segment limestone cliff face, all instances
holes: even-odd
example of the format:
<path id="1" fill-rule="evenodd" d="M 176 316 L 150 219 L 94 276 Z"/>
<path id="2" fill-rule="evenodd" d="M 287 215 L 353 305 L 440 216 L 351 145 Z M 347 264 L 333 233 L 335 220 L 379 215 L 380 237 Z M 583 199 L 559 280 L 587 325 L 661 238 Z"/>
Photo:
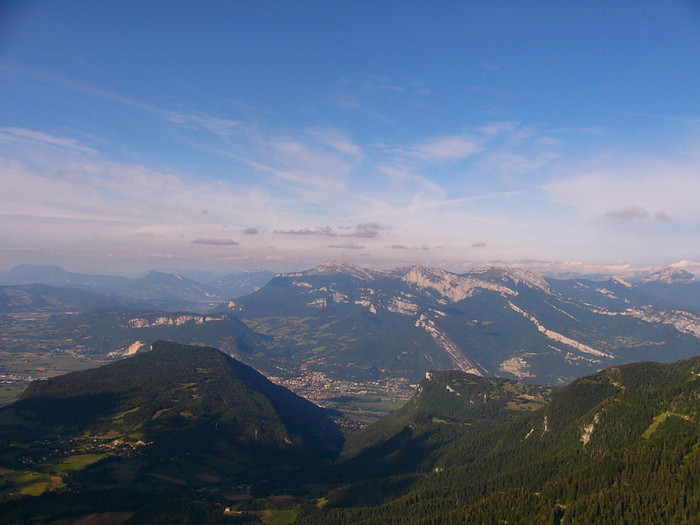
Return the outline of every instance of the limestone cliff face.
<path id="1" fill-rule="evenodd" d="M 180 315 L 162 315 L 150 318 L 146 317 L 140 317 L 129 319 L 126 324 L 130 328 L 147 328 L 159 326 L 179 326 L 192 321 L 196 324 L 202 324 L 208 322 L 223 321 L 229 318 L 226 314 L 210 315 L 182 314 Z"/>

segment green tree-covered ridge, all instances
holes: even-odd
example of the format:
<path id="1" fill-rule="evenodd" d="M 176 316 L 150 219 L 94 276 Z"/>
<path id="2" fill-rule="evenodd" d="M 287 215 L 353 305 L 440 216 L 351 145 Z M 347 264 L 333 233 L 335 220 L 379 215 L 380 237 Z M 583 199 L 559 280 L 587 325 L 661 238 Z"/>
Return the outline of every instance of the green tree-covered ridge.
<path id="1" fill-rule="evenodd" d="M 700 424 L 700 357 L 671 364 L 643 363 L 615 367 L 576 381 L 556 392 L 548 405 L 518 417 L 484 417 L 467 413 L 448 422 L 436 417 L 458 396 L 443 387 L 455 379 L 443 375 L 424 380 L 414 402 L 401 415 L 403 426 L 386 420 L 363 432 L 367 445 L 345 460 L 343 478 L 356 480 L 336 490 L 322 509 L 311 509 L 299 523 L 350 524 L 385 524 L 520 523 L 692 523 L 700 522 Z M 371 468 L 378 463 L 395 470 Z M 428 404 L 423 398 L 428 392 L 433 397 Z M 462 381 L 480 381 L 466 376 Z M 408 460 L 412 466 L 401 469 Z"/>
<path id="2" fill-rule="evenodd" d="M 97 368 L 69 374 L 33 383 L 15 404 L 0 410 L 0 444 L 6 447 L 14 442 L 47 444 L 82 438 L 144 443 L 150 455 L 163 457 L 177 453 L 201 454 L 214 463 L 217 455 L 242 461 L 272 460 L 292 457 L 296 454 L 327 456 L 339 452 L 343 436 L 326 412 L 310 402 L 271 382 L 256 371 L 215 349 L 159 341 L 147 352 Z M 32 459 L 32 447 L 27 445 L 19 452 Z"/>

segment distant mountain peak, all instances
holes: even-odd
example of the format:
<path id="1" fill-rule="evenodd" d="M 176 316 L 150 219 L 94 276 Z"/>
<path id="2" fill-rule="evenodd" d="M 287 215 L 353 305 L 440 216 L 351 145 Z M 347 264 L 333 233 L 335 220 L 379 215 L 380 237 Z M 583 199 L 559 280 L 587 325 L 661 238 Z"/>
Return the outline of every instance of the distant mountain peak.
<path id="1" fill-rule="evenodd" d="M 518 268 L 499 266 L 490 266 L 475 269 L 470 272 L 471 275 L 482 275 L 484 279 L 492 282 L 496 281 L 503 283 L 511 282 L 517 286 L 521 283 L 531 288 L 538 289 L 549 293 L 553 292 L 544 278 L 532 272 Z"/>
<path id="2" fill-rule="evenodd" d="M 419 279 L 427 279 L 431 281 L 438 282 L 444 279 L 454 278 L 458 277 L 458 275 L 440 268 L 427 267 L 419 265 L 415 265 L 410 267 L 399 270 L 396 271 L 403 275 L 402 276 L 403 280 L 413 281 Z"/>
<path id="3" fill-rule="evenodd" d="M 198 287 L 203 285 L 202 284 L 173 271 L 155 270 L 148 270 L 145 276 L 137 281 L 138 285 L 145 284 L 175 284 L 178 286 L 186 285 Z"/>
<path id="4" fill-rule="evenodd" d="M 414 266 L 407 269 L 401 270 L 398 274 L 401 280 L 422 290 L 427 288 L 435 290 L 443 296 L 448 298 L 455 303 L 474 294 L 474 289 L 480 287 L 471 280 L 462 276 L 437 268 L 429 268 L 421 266 Z"/>
<path id="5" fill-rule="evenodd" d="M 329 260 L 322 263 L 318 266 L 312 269 L 296 274 L 291 274 L 298 276 L 343 274 L 352 276 L 364 280 L 371 280 L 376 278 L 381 272 L 363 268 L 349 262 L 340 260 Z"/>
<path id="6" fill-rule="evenodd" d="M 152 269 L 147 271 L 146 276 L 149 277 L 166 277 L 175 278 L 181 280 L 185 279 L 183 276 L 174 271 L 164 270 L 156 270 Z"/>
<path id="7" fill-rule="evenodd" d="M 518 295 L 517 286 L 521 283 L 531 288 L 543 291 L 549 294 L 553 293 L 547 282 L 541 277 L 535 274 L 518 269 L 501 267 L 488 267 L 475 270 L 465 274 L 457 274 L 438 268 L 430 268 L 419 266 L 415 266 L 395 272 L 394 275 L 419 289 L 433 289 L 454 303 L 472 296 L 480 290 L 491 290 L 506 296 Z"/>
<path id="8" fill-rule="evenodd" d="M 619 284 L 627 288 L 633 288 L 633 285 L 624 279 L 623 279 L 619 277 L 612 277 L 612 282 Z"/>
<path id="9" fill-rule="evenodd" d="M 671 266 L 651 274 L 642 280 L 645 283 L 650 283 L 654 282 L 664 284 L 688 284 L 697 281 L 693 274 L 680 268 Z"/>
<path id="10" fill-rule="evenodd" d="M 17 284 L 32 284 L 36 283 L 51 284 L 66 284 L 70 283 L 71 279 L 75 274 L 69 272 L 60 267 L 53 265 L 20 264 L 14 267 L 5 274 L 10 282 Z"/>
<path id="11" fill-rule="evenodd" d="M 47 265 L 25 264 L 17 265 L 10 270 L 12 272 L 17 272 L 31 270 L 42 270 L 47 272 L 51 272 L 64 274 L 69 272 L 58 266 L 54 265 Z"/>

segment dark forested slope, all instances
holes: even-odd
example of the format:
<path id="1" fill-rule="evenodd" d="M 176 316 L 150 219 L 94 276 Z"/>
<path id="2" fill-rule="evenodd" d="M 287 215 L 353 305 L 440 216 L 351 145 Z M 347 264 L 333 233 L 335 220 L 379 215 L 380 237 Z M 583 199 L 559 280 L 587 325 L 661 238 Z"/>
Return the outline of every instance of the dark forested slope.
<path id="1" fill-rule="evenodd" d="M 694 523 L 700 521 L 700 478 L 700 357 L 671 364 L 643 363 L 615 367 L 579 380 L 556 392 L 548 405 L 514 419 L 492 417 L 488 424 L 475 425 L 468 419 L 447 422 L 434 417 L 419 423 L 406 417 L 406 426 L 397 425 L 384 436 L 375 430 L 371 448 L 357 453 L 344 464 L 352 474 L 363 454 L 374 453 L 373 461 L 396 467 L 394 472 L 366 468 L 367 478 L 341 487 L 328 497 L 329 503 L 322 509 L 312 509 L 298 522 L 308 524 L 385 524 L 532 523 Z M 403 470 L 390 460 L 406 449 L 421 452 L 425 461 Z M 438 411 L 447 406 L 435 397 L 430 405 Z M 426 383 L 412 404 L 421 405 Z M 443 399 L 458 397 L 445 388 Z M 474 399 L 464 395 L 465 405 L 474 406 Z"/>

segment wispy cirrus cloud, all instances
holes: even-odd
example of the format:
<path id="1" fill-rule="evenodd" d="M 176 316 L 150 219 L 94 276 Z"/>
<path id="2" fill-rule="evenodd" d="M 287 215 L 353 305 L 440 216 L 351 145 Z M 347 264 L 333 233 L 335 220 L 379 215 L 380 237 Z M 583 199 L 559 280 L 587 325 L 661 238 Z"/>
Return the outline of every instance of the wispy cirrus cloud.
<path id="1" fill-rule="evenodd" d="M 202 129 L 210 132 L 218 136 L 227 137 L 241 127 L 241 121 L 212 116 L 202 113 L 173 113 L 166 112 L 164 114 L 167 121 L 174 123 L 180 126 L 192 129 Z"/>
<path id="2" fill-rule="evenodd" d="M 327 128 L 313 130 L 309 132 L 309 136 L 313 138 L 318 144 L 338 153 L 346 157 L 357 159 L 364 157 L 363 149 L 346 133 L 334 128 L 326 127 Z"/>
<path id="3" fill-rule="evenodd" d="M 416 168 L 407 165 L 402 162 L 393 164 L 385 163 L 377 166 L 377 170 L 382 174 L 387 176 L 387 181 L 392 189 L 392 193 L 396 193 L 397 189 L 400 188 L 404 191 L 413 193 L 420 192 L 427 192 L 433 194 L 445 194 L 444 188 L 430 178 L 419 173 Z"/>
<path id="4" fill-rule="evenodd" d="M 229 136 L 232 131 L 242 125 L 240 121 L 217 116 L 213 116 L 201 111 L 185 112 L 172 110 L 147 101 L 126 96 L 110 90 L 94 86 L 83 82 L 57 75 L 49 71 L 0 63 L 0 70 L 27 78 L 56 87 L 100 99 L 155 116 L 165 122 L 172 123 L 185 128 L 206 130 L 218 136 Z"/>
<path id="5" fill-rule="evenodd" d="M 478 128 L 479 132 L 486 136 L 494 136 L 503 134 L 505 132 L 509 132 L 518 128 L 520 126 L 515 122 L 504 121 L 502 122 L 493 122 L 483 125 Z"/>
<path id="6" fill-rule="evenodd" d="M 200 232 L 218 230 L 254 221 L 264 223 L 274 208 L 279 217 L 285 217 L 285 207 L 262 190 L 221 181 L 203 183 L 198 179 L 134 164 L 124 164 L 105 159 L 100 154 L 72 139 L 24 130 L 13 130 L 11 135 L 0 131 L 0 169 L 3 179 L 3 190 L 0 194 L 0 208 L 4 224 L 35 238 L 36 242 L 51 242 L 52 236 L 44 221 L 53 221 L 56 228 L 60 220 L 62 236 L 66 241 L 91 235 L 91 231 L 99 231 L 107 243 L 108 238 L 116 248 L 121 242 L 138 244 L 138 239 L 169 239 L 173 242 L 181 236 L 195 240 L 194 244 L 231 244 L 234 240 L 223 237 L 203 237 Z"/>
<path id="7" fill-rule="evenodd" d="M 42 132 L 28 129 L 12 127 L 0 128 L 0 141 L 9 142 L 32 142 L 83 153 L 96 154 L 96 150 L 71 138 L 59 137 Z"/>
<path id="8" fill-rule="evenodd" d="M 468 135 L 452 135 L 454 136 L 437 137 L 426 142 L 414 145 L 408 151 L 411 155 L 428 162 L 446 162 L 464 159 L 477 153 L 483 151 L 483 146 L 475 138 Z"/>
<path id="9" fill-rule="evenodd" d="M 335 102 L 340 108 L 367 116 L 376 121 L 387 123 L 393 122 L 393 116 L 386 110 L 385 101 L 390 100 L 400 100 L 420 103 L 431 94 L 432 90 L 429 86 L 420 81 L 400 82 L 388 76 L 382 75 L 366 75 L 358 77 L 343 78 L 335 94 Z"/>
<path id="10" fill-rule="evenodd" d="M 284 140 L 271 143 L 271 149 L 275 159 L 282 167 L 280 173 L 288 179 L 314 186 L 322 186 L 329 189 L 343 187 L 347 176 L 352 168 L 352 163 L 333 152 L 325 151 L 298 140 Z"/>
<path id="11" fill-rule="evenodd" d="M 360 86 L 363 91 L 367 93 L 380 93 L 384 92 L 405 94 L 421 96 L 426 96 L 432 92 L 426 85 L 421 82 L 416 81 L 403 84 L 399 83 L 387 76 L 371 75 L 360 82 Z"/>
<path id="12" fill-rule="evenodd" d="M 244 150 L 238 151 L 238 145 L 213 149 L 216 153 L 234 160 L 270 178 L 260 181 L 260 185 L 284 187 L 288 197 L 297 196 L 308 203 L 313 202 L 319 205 L 324 205 L 334 201 L 349 202 L 351 196 L 347 189 L 348 179 L 356 163 L 362 156 L 361 150 L 348 138 L 339 133 L 331 132 L 320 137 L 318 132 L 308 133 L 300 133 L 293 137 L 289 136 L 280 137 L 271 132 L 265 133 L 259 132 L 244 139 L 250 142 Z"/>
<path id="13" fill-rule="evenodd" d="M 421 81 L 401 82 L 386 75 L 369 75 L 353 78 L 346 78 L 342 79 L 342 85 L 338 99 L 342 106 L 350 108 L 357 108 L 377 99 L 386 96 L 396 96 L 425 97 L 431 94 L 432 91 L 430 87 Z"/>

